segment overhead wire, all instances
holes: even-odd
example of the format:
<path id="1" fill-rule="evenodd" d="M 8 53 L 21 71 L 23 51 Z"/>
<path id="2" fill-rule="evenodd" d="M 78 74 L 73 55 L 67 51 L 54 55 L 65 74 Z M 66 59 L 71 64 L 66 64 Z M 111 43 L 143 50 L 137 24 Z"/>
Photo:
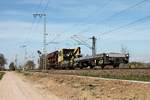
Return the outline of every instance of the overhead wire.
<path id="1" fill-rule="evenodd" d="M 38 13 L 43 13 L 46 8 L 46 7 L 42 9 L 42 1 L 43 1 L 43 5 L 44 4 L 44 0 L 43 0 L 41 0 L 39 5 L 39 9 L 35 12 Z M 39 24 L 40 20 L 37 20 L 37 22 L 34 23 L 35 25 L 36 28 L 38 24 Z M 36 21 L 36 19 L 34 20 Z M 48 1 L 49 3 L 49 0 Z M 47 6 L 47 5 L 46 4 L 46 6 Z"/>
<path id="2" fill-rule="evenodd" d="M 129 6 L 129 7 L 122 10 L 110 16 L 106 19 L 101 22 L 103 22 L 108 21 L 112 18 L 121 14 L 125 12 L 138 6 L 150 0 L 144 0 L 142 1 L 136 3 L 136 4 Z"/>
<path id="3" fill-rule="evenodd" d="M 113 32 L 121 29 L 129 26 L 137 23 L 145 20 L 150 18 L 150 14 L 149 16 L 144 17 L 133 21 L 126 24 L 113 29 L 102 33 L 99 35 L 104 35 L 109 34 Z"/>
<path id="4" fill-rule="evenodd" d="M 22 42 L 21 40 L 21 45 L 29 45 L 30 41 L 29 42 L 29 38 L 33 31 L 36 21 L 37 20 L 32 20 L 31 25 L 30 23 L 31 27 L 30 25 L 29 28 L 27 31 L 27 36 L 25 36 L 25 38 Z M 42 8 L 41 7 L 42 0 L 40 0 L 37 7 L 36 5 L 33 9 L 33 10 L 38 9 Z M 19 44 L 20 46 L 20 43 Z"/>
<path id="5" fill-rule="evenodd" d="M 49 5 L 50 0 L 47 0 L 46 4 L 42 11 L 45 12 L 46 12 L 47 9 Z"/>
<path id="6" fill-rule="evenodd" d="M 118 12 L 107 18 L 106 21 L 110 20 L 110 19 L 123 13 L 124 12 L 128 11 L 129 10 L 142 4 L 146 2 L 146 1 L 150 1 L 148 0 L 144 0 L 142 1 L 137 3 L 129 7 Z M 108 34 L 112 32 L 120 29 L 131 25 L 144 20 L 150 17 L 150 16 L 145 16 L 147 17 L 141 18 L 139 19 L 124 25 L 120 26 L 116 28 L 103 33 L 100 35 Z M 85 32 L 85 31 L 91 27 L 89 27 L 85 30 L 80 32 L 80 33 L 77 34 L 81 34 L 81 32 Z M 102 20 L 103 24 L 105 21 L 105 20 Z M 97 22 L 97 24 L 98 24 L 98 23 Z"/>
<path id="7" fill-rule="evenodd" d="M 42 5 L 44 0 L 40 0 L 40 1 L 38 5 L 37 8 L 34 9 L 38 9 L 35 11 L 35 13 L 44 12 L 45 9 L 47 8 L 48 5 L 48 3 L 46 4 L 46 6 L 42 9 Z M 40 21 L 39 20 L 35 19 L 32 21 L 30 30 L 29 30 L 30 32 L 29 33 L 32 34 L 35 28 L 37 28 L 37 27 Z M 48 1 L 49 2 L 49 0 Z M 41 9 L 42 9 L 42 10 Z"/>
<path id="8" fill-rule="evenodd" d="M 110 16 L 104 20 L 100 21 L 103 22 L 107 21 L 111 19 L 112 19 L 112 18 L 117 16 L 125 12 L 138 6 L 146 2 L 146 1 L 150 1 L 148 0 L 144 0 L 142 1 L 141 1 L 137 3 L 122 10 Z M 143 18 L 142 18 L 134 21 L 130 23 L 120 26 L 114 29 L 110 30 L 106 32 L 103 32 L 101 35 L 107 34 L 120 29 L 128 26 L 140 21 L 145 20 L 143 19 L 150 17 L 148 16 Z M 48 3 L 47 1 L 45 8 L 44 6 L 43 10 L 44 12 L 47 8 L 49 4 L 49 0 L 48 1 Z M 87 27 L 86 29 L 78 33 L 79 34 L 82 32 L 84 32 L 90 29 L 90 27 Z M 53 40 L 57 40 L 55 39 L 58 38 L 59 35 L 60 37 L 60 34 L 56 35 L 58 36 L 54 38 Z M 77 24 L 75 24 L 72 26 L 76 25 L 74 26 L 78 25 L 80 25 L 76 23 Z M 42 0 L 41 1 L 40 5 L 42 5 Z M 90 17 L 89 15 L 88 17 L 86 18 Z M 98 24 L 100 23 L 95 23 Z M 110 1 L 112 0 L 108 0 Z M 88 14 L 90 15 L 92 14 Z"/>
<path id="9" fill-rule="evenodd" d="M 108 21 L 114 17 L 115 17 L 125 12 L 138 6 L 150 0 L 143 0 L 141 1 L 136 3 L 118 12 L 112 15 L 105 19 L 100 21 L 99 23 L 99 21 L 96 23 L 94 24 L 97 25 L 101 22 L 102 23 L 104 23 Z M 91 27 L 92 26 L 88 26 L 88 27 L 78 33 L 79 34 L 84 33 L 82 32 L 87 32 Z"/>
<path id="10" fill-rule="evenodd" d="M 37 5 L 37 9 L 36 13 L 38 13 L 41 8 L 42 4 L 42 1 L 44 0 L 40 0 L 38 7 Z M 34 19 L 32 23 L 31 30 L 30 32 L 31 34 L 36 23 L 36 19 Z"/>
<path id="11" fill-rule="evenodd" d="M 75 27 L 80 26 L 82 25 L 78 23 L 76 23 L 74 24 L 62 32 L 63 33 L 68 33 L 69 31 L 70 30 Z M 92 15 L 93 16 L 96 12 L 97 13 L 101 12 L 99 10 L 100 8 L 97 8 L 95 11 L 89 14 L 87 14 L 89 15 L 85 17 L 86 20 L 90 19 Z M 101 8 L 101 11 L 110 3 L 112 3 L 110 2 L 114 0 L 109 0 L 105 3 L 104 4 Z M 55 40 L 62 35 L 61 33 L 59 34 L 50 41 L 53 41 Z M 83 24 L 83 23 L 82 22 L 82 24 Z"/>
<path id="12" fill-rule="evenodd" d="M 29 45 L 30 43 L 30 39 L 28 39 L 32 36 L 30 36 L 34 31 L 34 29 L 38 26 L 39 22 L 39 20 L 35 19 L 34 19 L 31 24 L 31 27 L 29 29 L 28 35 L 25 40 L 23 44 L 25 45 Z M 34 8 L 35 12 L 36 13 L 40 13 L 38 12 L 43 11 L 42 6 L 44 0 L 40 0 L 37 6 Z M 48 5 L 47 4 L 47 6 L 48 6 Z M 46 7 L 45 8 L 46 10 Z M 42 10 L 41 11 L 41 9 L 42 9 Z"/>
<path id="13" fill-rule="evenodd" d="M 103 11 L 104 8 L 114 0 L 109 0 L 103 4 L 101 8 L 97 8 L 94 12 L 88 14 L 84 19 L 86 19 L 86 21 L 89 20 L 96 12 L 97 14 L 102 11 Z M 69 28 L 65 31 L 64 32 L 64 33 L 68 33 L 66 31 L 70 32 L 69 31 L 69 29 L 71 29 L 78 26 L 81 26 L 81 24 L 77 23 L 74 24 L 74 25 Z M 81 23 L 83 24 L 85 23 Z"/>
<path id="14" fill-rule="evenodd" d="M 135 24 L 138 25 L 135 23 L 142 22 L 143 20 L 143 24 L 146 20 L 150 19 L 150 15 L 149 15 L 145 17 L 143 17 L 128 23 L 124 25 L 122 25 L 118 27 L 108 31 L 104 32 L 100 34 L 98 34 L 99 36 L 100 39 L 102 37 L 100 36 L 111 34 L 114 32 L 124 28 L 128 27 Z M 110 36 L 109 39 L 111 38 Z M 115 34 L 116 33 L 114 33 L 114 34 Z M 108 38 L 107 37 L 107 39 L 108 39 Z"/>

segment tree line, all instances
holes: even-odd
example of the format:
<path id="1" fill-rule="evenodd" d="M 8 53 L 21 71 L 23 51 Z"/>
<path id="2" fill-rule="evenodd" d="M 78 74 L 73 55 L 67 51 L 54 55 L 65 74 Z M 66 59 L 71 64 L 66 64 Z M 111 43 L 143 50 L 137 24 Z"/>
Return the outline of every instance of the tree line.
<path id="1" fill-rule="evenodd" d="M 7 61 L 4 55 L 5 54 L 0 53 L 0 72 L 2 70 L 6 70 L 5 66 L 7 63 Z M 27 70 L 30 69 L 34 69 L 35 68 L 35 64 L 34 61 L 30 60 L 26 61 L 25 63 L 21 68 L 21 69 L 24 68 Z M 17 65 L 13 62 L 12 61 L 9 65 L 9 70 L 15 71 L 13 70 L 15 70 L 19 68 L 20 67 L 17 68 Z"/>
<path id="2" fill-rule="evenodd" d="M 0 54 L 0 70 L 5 70 L 5 64 L 7 64 L 7 61 L 5 57 L 1 52 Z"/>

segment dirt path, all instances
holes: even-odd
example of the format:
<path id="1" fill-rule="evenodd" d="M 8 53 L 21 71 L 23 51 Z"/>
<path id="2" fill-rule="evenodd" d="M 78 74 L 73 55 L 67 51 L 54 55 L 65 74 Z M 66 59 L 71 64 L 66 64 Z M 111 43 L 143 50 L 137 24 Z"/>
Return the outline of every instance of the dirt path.
<path id="1" fill-rule="evenodd" d="M 46 92 L 41 91 L 33 86 L 33 85 L 29 83 L 24 81 L 13 72 L 6 72 L 6 73 L 3 78 L 0 82 L 0 100 L 60 100 L 57 97 L 52 94 L 45 91 Z"/>

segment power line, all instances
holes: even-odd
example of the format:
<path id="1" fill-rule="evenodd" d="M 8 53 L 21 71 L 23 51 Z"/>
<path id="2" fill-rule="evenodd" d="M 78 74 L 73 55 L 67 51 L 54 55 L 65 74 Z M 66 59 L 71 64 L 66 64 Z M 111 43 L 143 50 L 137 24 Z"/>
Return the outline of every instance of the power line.
<path id="1" fill-rule="evenodd" d="M 46 6 L 43 8 L 42 12 L 46 11 L 47 7 L 48 8 L 50 0 L 47 0 Z"/>
<path id="2" fill-rule="evenodd" d="M 38 13 L 39 9 L 40 10 L 42 6 L 42 1 L 44 0 L 40 0 L 39 5 L 38 5 L 36 13 Z M 34 22 L 33 24 L 35 24 Z"/>
<path id="3" fill-rule="evenodd" d="M 47 8 L 49 4 L 49 0 L 47 0 L 46 5 L 45 7 L 42 7 L 42 3 L 43 5 L 45 0 L 40 0 L 38 6 L 35 8 L 36 12 L 35 10 L 36 13 L 40 12 L 44 12 Z M 35 28 L 37 28 L 37 27 L 39 24 L 40 20 L 34 19 L 31 24 L 31 26 L 29 34 L 32 34 Z M 27 39 L 26 39 L 27 41 L 29 40 Z M 37 10 L 36 11 L 36 9 L 37 9 Z"/>
<path id="4" fill-rule="evenodd" d="M 46 28 L 47 30 L 46 26 L 47 27 L 46 23 L 47 19 L 46 21 L 47 17 L 48 16 L 44 13 L 37 13 L 32 15 L 35 17 L 39 17 L 44 19 L 44 25 L 43 29 L 44 27 L 43 36 L 43 70 L 46 70 L 47 68 L 47 62 L 46 64 L 47 60 L 46 58 L 47 50 L 46 46 L 47 44 L 47 33 Z"/>
<path id="5" fill-rule="evenodd" d="M 38 5 L 38 10 L 41 9 L 42 5 L 42 1 L 44 0 L 40 0 L 39 7 Z M 38 11 L 37 10 L 37 12 L 38 12 Z"/>
<path id="6" fill-rule="evenodd" d="M 32 32 L 33 32 L 34 28 L 36 28 L 38 23 L 39 24 L 39 20 L 34 19 L 33 21 L 32 21 L 30 30 L 29 30 L 30 32 L 28 34 L 32 34 Z M 40 9 L 41 11 L 44 11 L 44 9 L 42 9 L 42 5 L 44 0 L 40 0 L 40 1 L 37 7 L 36 6 L 34 10 L 36 10 L 35 12 L 37 13 L 40 12 Z M 29 35 L 28 35 L 28 37 L 26 37 L 26 42 L 30 41 L 28 39 L 29 39 Z M 26 59 L 28 58 L 25 55 Z M 47 5 L 48 6 L 48 5 Z M 46 9 L 46 8 L 45 8 Z M 37 10 L 36 9 L 37 9 Z M 41 9 L 42 9 L 42 10 Z M 25 48 L 25 47 L 24 47 Z"/>
<path id="7" fill-rule="evenodd" d="M 112 0 L 108 0 L 102 7 L 97 9 L 93 12 L 88 14 L 84 19 L 86 19 L 86 21 L 90 19 L 94 14 L 100 12 L 99 10 L 101 10 L 101 11 L 110 3 L 111 3 Z M 72 26 L 71 27 L 71 28 L 68 28 L 70 29 L 73 27 L 73 28 L 77 26 L 81 26 L 79 25 L 81 24 L 77 23 Z M 69 33 L 68 29 L 66 31 L 63 32 L 65 32 L 68 31 Z"/>
<path id="8" fill-rule="evenodd" d="M 33 34 L 32 33 L 34 29 L 34 27 L 36 27 L 37 23 L 36 25 L 36 21 L 38 20 L 34 19 L 31 24 L 31 27 L 29 31 L 30 31 L 29 34 Z M 39 4 L 38 4 L 37 8 L 35 6 L 35 10 L 36 8 L 37 10 L 36 12 L 37 14 L 40 9 L 41 9 L 42 5 L 42 1 L 44 0 L 40 0 Z M 27 40 L 27 39 L 26 38 L 26 40 Z"/>
<path id="9" fill-rule="evenodd" d="M 43 12 L 45 10 L 43 9 L 42 9 L 42 5 L 42 1 L 45 1 L 43 0 L 40 0 L 39 6 L 38 7 L 36 13 L 41 12 Z M 35 26 L 36 28 L 37 24 L 39 24 L 39 19 L 37 23 L 36 21 L 36 19 L 33 23 L 33 28 Z M 42 10 L 41 11 L 40 10 L 41 8 Z M 31 31 L 33 31 L 32 29 Z M 48 1 L 49 1 L 50 0 L 48 0 Z"/>
<path id="10" fill-rule="evenodd" d="M 141 21 L 143 21 L 150 18 L 150 14 L 149 16 L 144 17 L 136 20 L 124 25 L 118 27 L 113 29 L 106 32 L 101 33 L 100 35 L 105 35 L 110 33 L 121 29 L 129 26 Z"/>
<path id="11" fill-rule="evenodd" d="M 101 21 L 99 22 L 103 23 L 113 18 L 114 17 L 115 17 L 127 11 L 140 5 L 150 0 L 143 0 L 135 4 L 124 9 L 116 13 Z M 88 27 L 78 33 L 79 34 L 85 32 L 90 29 L 90 26 L 88 26 Z M 97 22 L 96 25 L 100 23 L 98 22 Z"/>
<path id="12" fill-rule="evenodd" d="M 73 35 L 72 37 L 71 35 L 71 39 L 75 40 L 79 45 L 84 45 L 89 48 L 91 49 L 93 48 L 89 45 L 91 44 L 89 44 L 78 36 L 77 35 Z"/>
<path id="13" fill-rule="evenodd" d="M 71 30 L 73 28 L 77 26 L 81 26 L 81 24 L 78 23 L 75 23 L 73 26 L 70 27 L 70 28 L 68 28 L 61 33 L 66 33 L 69 32 L 69 30 Z M 98 13 L 98 12 L 100 8 L 97 9 L 93 12 L 92 13 L 88 14 L 88 16 L 86 16 L 84 19 L 86 19 L 87 20 L 91 18 L 91 16 L 93 16 L 95 13 Z M 106 7 L 108 4 L 111 3 L 112 0 L 108 0 L 106 3 L 104 3 L 104 5 L 102 6 L 101 11 Z M 61 34 L 58 34 L 57 36 L 52 39 L 52 41 L 56 40 L 57 38 L 61 36 Z M 83 24 L 83 23 L 82 23 Z"/>
<path id="14" fill-rule="evenodd" d="M 49 4 L 49 0 L 47 0 L 46 6 L 44 8 L 43 6 L 43 10 L 42 8 L 42 1 L 45 1 L 43 0 L 40 0 L 40 5 L 39 3 L 38 10 L 37 9 L 36 13 L 40 12 L 45 13 L 44 12 L 47 8 Z M 35 26 L 36 28 L 37 26 L 38 25 L 40 21 L 39 22 L 39 19 L 37 23 L 35 19 L 35 22 L 33 23 Z M 40 10 L 41 8 L 42 10 L 41 11 Z M 33 25 L 33 27 L 34 27 L 34 26 Z M 31 31 L 32 31 L 32 30 L 31 29 Z"/>
<path id="15" fill-rule="evenodd" d="M 144 0 L 142 1 L 141 1 L 133 5 L 129 6 L 129 7 L 122 10 L 112 15 L 106 19 L 101 22 L 107 21 L 114 17 L 119 15 L 125 12 L 138 6 L 150 0 Z"/>

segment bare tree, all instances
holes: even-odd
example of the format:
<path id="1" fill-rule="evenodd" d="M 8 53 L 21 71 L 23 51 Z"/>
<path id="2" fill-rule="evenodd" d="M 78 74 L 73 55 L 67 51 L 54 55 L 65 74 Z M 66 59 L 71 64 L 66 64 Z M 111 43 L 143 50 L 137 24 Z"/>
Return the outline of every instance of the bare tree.
<path id="1" fill-rule="evenodd" d="M 11 62 L 9 66 L 9 69 L 13 71 L 15 70 L 15 66 L 14 62 Z"/>
<path id="2" fill-rule="evenodd" d="M 7 63 L 5 58 L 3 54 L 0 53 L 0 70 L 4 70 L 5 68 L 5 64 Z"/>
<path id="3" fill-rule="evenodd" d="M 35 64 L 34 61 L 30 60 L 28 60 L 25 65 L 25 69 L 34 69 L 35 68 Z"/>

